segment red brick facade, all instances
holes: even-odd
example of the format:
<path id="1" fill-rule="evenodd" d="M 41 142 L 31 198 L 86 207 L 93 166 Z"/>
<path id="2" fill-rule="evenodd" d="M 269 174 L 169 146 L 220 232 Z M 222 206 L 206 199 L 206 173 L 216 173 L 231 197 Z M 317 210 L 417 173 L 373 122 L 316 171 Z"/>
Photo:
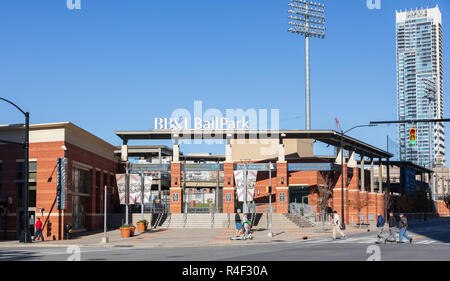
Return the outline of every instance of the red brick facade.
<path id="1" fill-rule="evenodd" d="M 177 163 L 172 163 L 171 166 L 171 177 L 170 198 L 170 212 L 173 213 L 181 213 L 182 211 L 182 201 L 181 168 L 181 163 L 179 162 Z"/>
<path id="2" fill-rule="evenodd" d="M 80 166 L 90 171 L 90 193 L 84 195 L 86 203 L 85 216 L 85 228 L 79 231 L 95 231 L 103 228 L 104 195 L 104 185 L 115 186 L 114 176 L 118 170 L 118 163 L 64 141 L 42 142 L 30 143 L 29 157 L 31 162 L 36 162 L 36 201 L 35 210 L 36 219 L 40 218 L 43 224 L 43 234 L 45 239 L 57 240 L 63 238 L 63 224 L 73 224 L 72 187 L 72 168 Z M 12 204 L 8 205 L 7 228 L 7 233 L 6 237 L 0 234 L 0 239 L 18 239 L 18 209 L 17 174 L 17 159 L 23 159 L 23 148 L 9 145 L 1 145 L 0 150 L 0 159 L 2 163 L 3 176 L 2 181 L 2 194 L 12 198 Z M 67 157 L 68 163 L 66 173 L 66 206 L 64 210 L 57 210 L 56 198 L 57 194 L 57 158 Z M 117 188 L 113 192 L 109 192 L 109 210 L 118 199 Z M 62 150 L 62 146 L 66 146 L 66 150 Z M 96 179 L 99 174 L 100 178 Z"/>

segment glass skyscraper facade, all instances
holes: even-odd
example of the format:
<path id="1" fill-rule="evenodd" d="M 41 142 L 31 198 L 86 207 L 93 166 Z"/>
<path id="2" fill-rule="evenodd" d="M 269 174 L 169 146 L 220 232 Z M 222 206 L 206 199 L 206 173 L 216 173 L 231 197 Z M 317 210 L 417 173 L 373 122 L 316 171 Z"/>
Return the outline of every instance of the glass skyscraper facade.
<path id="1" fill-rule="evenodd" d="M 443 118 L 443 69 L 442 46 L 442 17 L 438 5 L 434 8 L 396 12 L 397 81 L 398 115 L 398 120 L 437 119 Z M 410 161 L 429 168 L 434 164 L 444 164 L 445 154 L 445 136 L 443 123 L 419 123 L 415 124 L 398 124 L 399 160 Z M 417 129 L 417 146 L 412 146 L 409 142 L 409 130 L 413 127 Z"/>

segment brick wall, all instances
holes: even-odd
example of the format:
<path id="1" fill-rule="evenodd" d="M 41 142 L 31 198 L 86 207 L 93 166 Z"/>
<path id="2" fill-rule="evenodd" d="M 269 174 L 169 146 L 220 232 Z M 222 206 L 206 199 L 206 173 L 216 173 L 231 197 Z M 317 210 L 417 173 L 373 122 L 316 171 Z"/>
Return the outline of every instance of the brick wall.
<path id="1" fill-rule="evenodd" d="M 36 159 L 37 168 L 36 179 L 36 218 L 40 217 L 43 224 L 43 232 L 45 239 L 63 239 L 63 230 L 62 226 L 66 223 L 72 224 L 72 169 L 74 161 L 90 166 L 91 174 L 91 184 L 86 213 L 86 226 L 88 231 L 99 230 L 103 227 L 103 203 L 104 185 L 116 185 L 111 180 L 111 173 L 114 174 L 118 171 L 118 163 L 102 157 L 78 147 L 69 143 L 60 141 L 56 142 L 30 143 L 29 159 Z M 17 181 L 15 181 L 17 173 L 17 164 L 16 159 L 23 159 L 23 151 L 20 147 L 6 146 L 0 146 L 0 158 L 3 162 L 3 194 L 13 198 L 13 203 L 8 209 L 9 214 L 7 222 L 8 236 L 6 239 L 17 239 Z M 66 205 L 65 210 L 57 210 L 56 201 L 56 189 L 57 173 L 56 168 L 58 157 L 68 157 Z M 101 169 L 100 192 L 96 192 L 96 169 Z M 99 213 L 95 213 L 97 203 L 101 204 Z M 105 170 L 107 172 L 106 183 L 103 177 Z M 67 148 L 66 152 L 61 148 L 64 144 Z M 45 210 L 43 214 L 40 212 L 40 208 Z M 99 201 L 96 194 L 100 195 Z"/>

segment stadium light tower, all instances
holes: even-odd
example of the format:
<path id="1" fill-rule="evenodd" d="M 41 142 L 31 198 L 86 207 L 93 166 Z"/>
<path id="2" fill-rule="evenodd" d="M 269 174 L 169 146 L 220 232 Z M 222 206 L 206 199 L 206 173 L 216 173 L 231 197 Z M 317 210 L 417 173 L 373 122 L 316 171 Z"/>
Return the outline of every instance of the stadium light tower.
<path id="1" fill-rule="evenodd" d="M 311 130 L 311 121 L 310 98 L 310 69 L 309 46 L 309 37 L 325 38 L 325 5 L 320 3 L 303 1 L 304 0 L 290 0 L 288 13 L 291 14 L 287 17 L 292 20 L 288 23 L 291 27 L 287 30 L 294 34 L 299 34 L 305 36 L 306 50 L 306 116 L 306 130 Z"/>

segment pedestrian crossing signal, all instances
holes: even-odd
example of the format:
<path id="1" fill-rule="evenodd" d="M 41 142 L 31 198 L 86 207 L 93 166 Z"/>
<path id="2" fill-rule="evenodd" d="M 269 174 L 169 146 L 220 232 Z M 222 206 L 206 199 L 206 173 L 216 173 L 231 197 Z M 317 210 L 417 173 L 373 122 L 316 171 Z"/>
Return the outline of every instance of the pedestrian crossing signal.
<path id="1" fill-rule="evenodd" d="M 415 128 L 411 128 L 410 130 L 409 137 L 410 141 L 410 145 L 413 146 L 417 145 L 416 130 Z"/>

